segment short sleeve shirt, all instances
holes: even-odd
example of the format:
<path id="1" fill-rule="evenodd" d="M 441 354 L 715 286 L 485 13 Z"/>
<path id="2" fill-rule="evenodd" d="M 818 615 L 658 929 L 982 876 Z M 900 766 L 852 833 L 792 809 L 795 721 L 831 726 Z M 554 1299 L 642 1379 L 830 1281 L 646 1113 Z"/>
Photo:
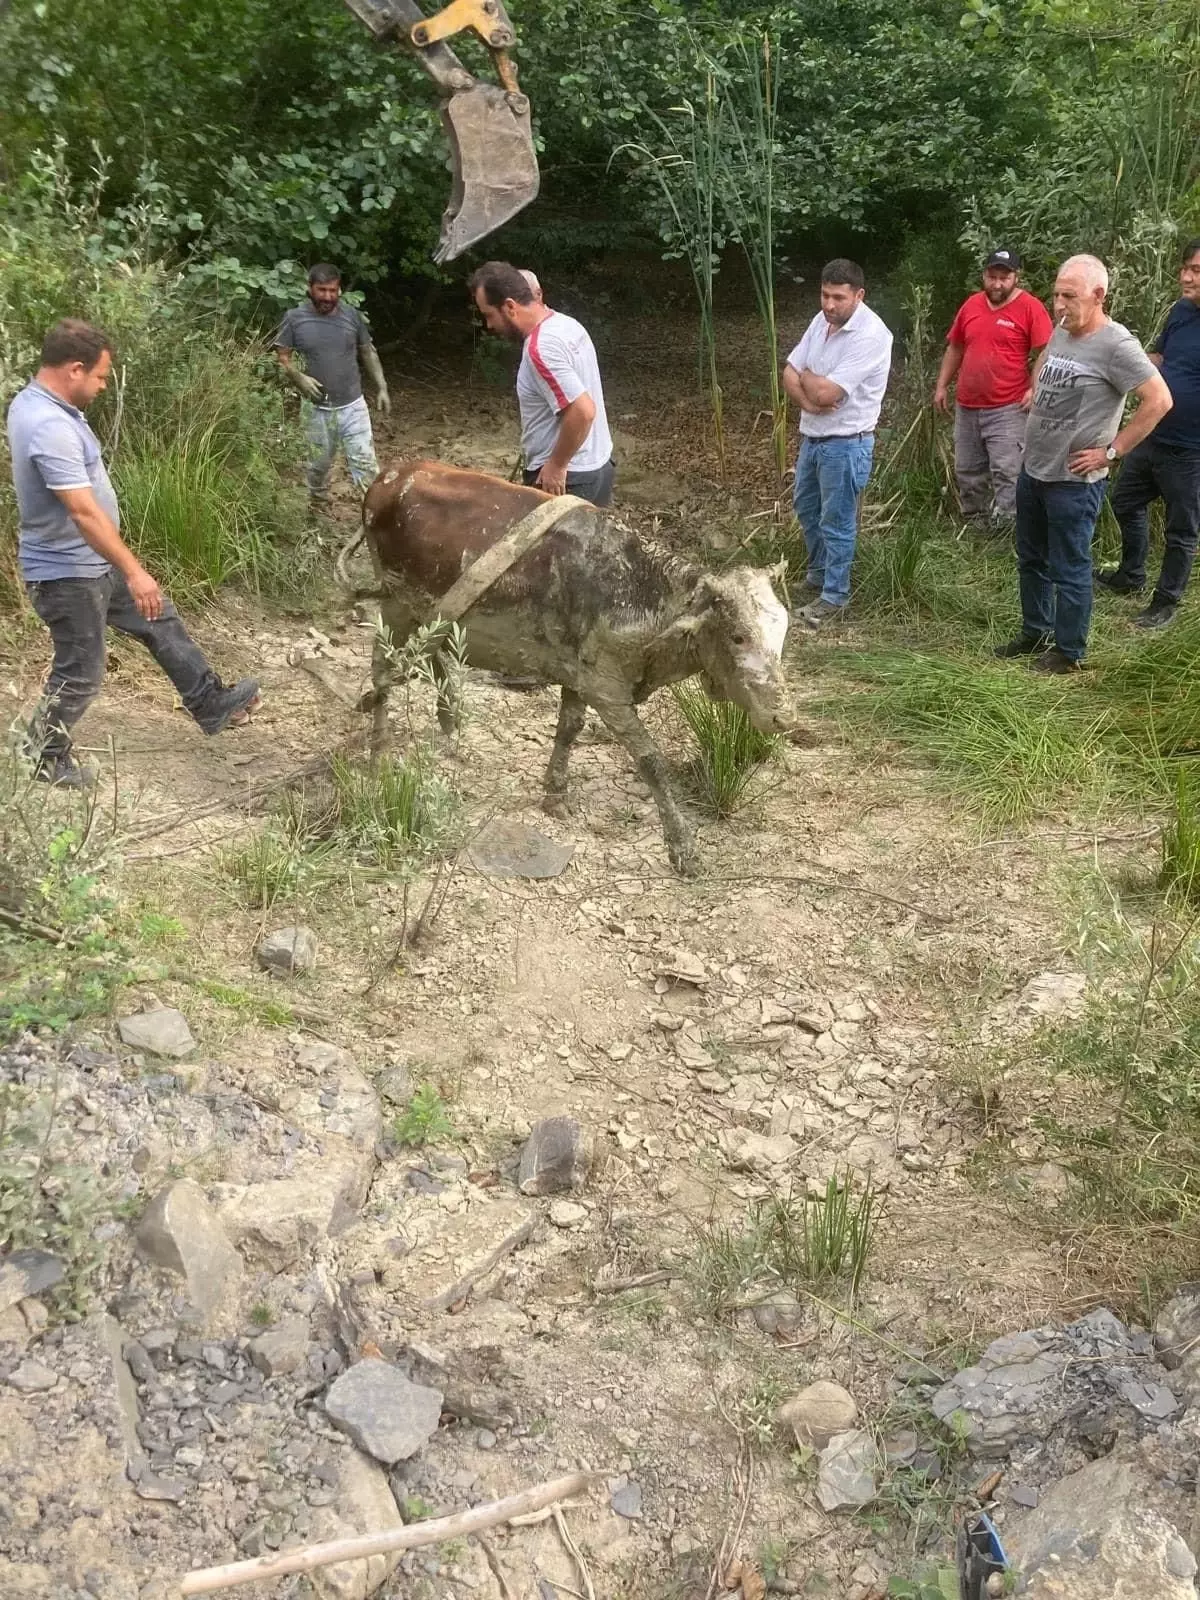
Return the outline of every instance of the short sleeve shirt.
<path id="1" fill-rule="evenodd" d="M 1029 417 L 1023 466 L 1032 478 L 1046 482 L 1085 481 L 1083 477 L 1068 471 L 1067 460 L 1078 451 L 1108 446 L 1120 428 L 1125 396 L 1157 372 L 1134 335 L 1122 325 L 1112 320 L 1088 336 L 1076 337 L 1060 326 L 1054 330 L 1041 367 Z M 1107 476 L 1107 468 L 1085 475 L 1089 483 Z"/>
<path id="2" fill-rule="evenodd" d="M 822 311 L 813 318 L 801 339 L 786 360 L 798 373 L 806 369 L 837 384 L 846 396 L 832 412 L 801 413 L 800 432 L 803 437 L 822 438 L 872 432 L 877 424 L 890 371 L 893 337 L 880 317 L 861 301 L 845 325 L 838 329 L 831 328 Z"/>
<path id="3" fill-rule="evenodd" d="M 1029 359 L 1032 351 L 1041 349 L 1051 339 L 1053 324 L 1042 302 L 1023 290 L 1003 305 L 996 308 L 982 291 L 972 295 L 961 305 L 948 334 L 948 342 L 964 349 L 956 385 L 956 403 L 968 409 L 989 409 L 1021 403 L 1029 384 Z"/>
<path id="4" fill-rule="evenodd" d="M 1186 299 L 1179 299 L 1171 309 L 1162 332 L 1150 348 L 1164 359 L 1160 370 L 1172 394 L 1173 407 L 1157 425 L 1150 437 L 1157 443 L 1200 451 L 1200 307 Z"/>
<path id="5" fill-rule="evenodd" d="M 320 313 L 308 298 L 286 312 L 274 341 L 275 347 L 294 350 L 304 357 L 305 370 L 321 384 L 324 392 L 318 407 L 335 410 L 362 398 L 362 385 L 357 353 L 372 342 L 368 323 L 362 313 L 344 301 L 339 301 L 332 312 Z"/>
<path id="6" fill-rule="evenodd" d="M 20 572 L 26 582 L 102 577 L 110 571 L 109 563 L 87 543 L 55 491 L 90 488 L 103 511 L 119 526 L 118 502 L 103 462 L 100 445 L 82 412 L 33 380 L 12 400 L 7 417 L 7 430 L 19 519 L 18 550 Z"/>
<path id="7" fill-rule="evenodd" d="M 557 441 L 560 415 L 572 402 L 587 393 L 595 405 L 595 417 L 587 437 L 567 466 L 570 473 L 592 472 L 606 466 L 612 456 L 612 439 L 607 419 L 602 383 L 595 348 L 587 331 L 575 318 L 553 311 L 525 338 L 516 386 L 521 422 L 523 454 L 527 470 L 537 471 L 551 455 Z"/>

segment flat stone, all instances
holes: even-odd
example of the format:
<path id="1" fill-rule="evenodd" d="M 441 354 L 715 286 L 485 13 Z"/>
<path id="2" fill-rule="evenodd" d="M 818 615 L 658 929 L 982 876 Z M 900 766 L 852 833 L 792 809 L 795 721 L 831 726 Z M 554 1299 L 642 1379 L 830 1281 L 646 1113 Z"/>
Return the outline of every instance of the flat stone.
<path id="1" fill-rule="evenodd" d="M 313 1509 L 307 1540 L 318 1542 L 389 1531 L 404 1524 L 384 1471 L 353 1449 L 340 1453 L 327 1503 L 314 1490 L 307 1498 Z M 366 1600 L 383 1586 L 401 1561 L 400 1551 L 317 1568 L 306 1577 L 315 1600 Z"/>
<path id="2" fill-rule="evenodd" d="M 1186 1399 L 1191 1406 L 1200 1403 L 1200 1283 L 1184 1283 L 1159 1313 L 1154 1326 L 1154 1343 L 1163 1367 L 1176 1373 Z"/>
<path id="3" fill-rule="evenodd" d="M 833 1435 L 818 1457 L 818 1499 L 826 1511 L 862 1508 L 871 1503 L 876 1495 L 876 1449 L 871 1435 L 863 1430 L 852 1430 Z"/>
<path id="4" fill-rule="evenodd" d="M 1009 1498 L 1013 1504 L 1026 1509 L 1033 1509 L 1037 1507 L 1040 1496 L 1037 1488 L 1021 1484 L 1013 1484 L 1009 1492 Z"/>
<path id="5" fill-rule="evenodd" d="M 782 1404 L 777 1411 L 776 1420 L 781 1429 L 791 1432 L 799 1445 L 822 1451 L 834 1436 L 852 1430 L 858 1417 L 857 1407 L 853 1398 L 842 1386 L 830 1381 L 821 1380 L 810 1385 Z"/>
<path id="6" fill-rule="evenodd" d="M 578 1226 L 587 1220 L 589 1214 L 586 1207 L 568 1200 L 557 1200 L 549 1207 L 549 1221 L 556 1227 L 563 1229 L 570 1229 Z"/>
<path id="7" fill-rule="evenodd" d="M 35 1360 L 25 1359 L 8 1375 L 7 1383 L 19 1392 L 27 1394 L 42 1392 L 54 1388 L 58 1381 L 58 1375 L 50 1368 Z"/>
<path id="8" fill-rule="evenodd" d="M 610 1504 L 613 1511 L 627 1520 L 637 1520 L 643 1518 L 643 1492 L 640 1483 L 631 1480 L 610 1494 Z"/>
<path id="9" fill-rule="evenodd" d="M 257 947 L 256 958 L 264 969 L 280 975 L 292 975 L 311 971 L 316 964 L 318 949 L 317 937 L 313 930 L 304 925 L 279 929 L 266 936 Z"/>
<path id="10" fill-rule="evenodd" d="M 283 1272 L 316 1249 L 324 1240 L 343 1231 L 354 1222 L 368 1182 L 374 1155 L 364 1164 L 352 1158 L 306 1162 L 306 1177 L 272 1180 L 243 1187 L 220 1187 L 217 1211 L 223 1227 L 250 1264 L 271 1272 Z"/>
<path id="11" fill-rule="evenodd" d="M 514 818 L 501 817 L 494 819 L 475 835 L 468 848 L 468 857 L 477 870 L 489 876 L 514 877 L 538 880 L 557 877 L 564 871 L 574 854 L 574 844 L 560 844 L 539 831 Z"/>
<path id="12" fill-rule="evenodd" d="M 1095 1596 L 1097 1600 L 1195 1600 L 1196 1560 L 1177 1530 L 1146 1504 L 1146 1488 L 1129 1463 L 1108 1457 L 1093 1462 L 1055 1484 L 1041 1495 L 1038 1507 L 1022 1520 L 1005 1525 L 1005 1545 L 1021 1576 L 1018 1592 L 1025 1600 L 1075 1600 Z"/>
<path id="13" fill-rule="evenodd" d="M 721 1129 L 718 1135 L 718 1144 L 726 1164 L 732 1170 L 766 1175 L 778 1170 L 790 1163 L 796 1152 L 796 1144 L 789 1135 L 764 1135 L 745 1128 L 735 1126 Z"/>
<path id="14" fill-rule="evenodd" d="M 136 1241 L 143 1254 L 156 1265 L 185 1278 L 190 1302 L 207 1317 L 213 1317 L 235 1295 L 243 1277 L 242 1261 L 198 1184 L 183 1178 L 161 1190 L 153 1197 L 136 1230 Z"/>
<path id="15" fill-rule="evenodd" d="M 332 1422 L 370 1456 L 389 1466 L 413 1456 L 436 1431 L 443 1404 L 442 1392 L 410 1381 L 399 1369 L 387 1362 L 367 1359 L 359 1362 L 335 1380 L 325 1397 L 325 1408 Z"/>
<path id="16" fill-rule="evenodd" d="M 161 1057 L 182 1058 L 194 1048 L 195 1042 L 185 1017 L 175 1008 L 158 1008 L 118 1019 L 117 1026 L 120 1039 L 133 1049 L 144 1050 Z"/>
<path id="17" fill-rule="evenodd" d="M 24 1299 L 38 1295 L 58 1285 L 64 1277 L 64 1267 L 60 1259 L 52 1254 L 36 1249 L 19 1249 L 11 1252 L 0 1261 L 0 1311 L 6 1310 Z"/>
<path id="18" fill-rule="evenodd" d="M 520 1190 L 523 1195 L 546 1195 L 584 1188 L 591 1165 L 591 1143 L 577 1119 L 569 1116 L 556 1116 L 540 1120 L 534 1125 L 521 1153 L 518 1180 Z"/>
<path id="19" fill-rule="evenodd" d="M 256 1368 L 269 1378 L 294 1372 L 305 1363 L 310 1336 L 309 1324 L 305 1316 L 295 1315 L 284 1320 L 278 1328 L 270 1330 L 252 1339 L 249 1346 L 250 1357 Z"/>

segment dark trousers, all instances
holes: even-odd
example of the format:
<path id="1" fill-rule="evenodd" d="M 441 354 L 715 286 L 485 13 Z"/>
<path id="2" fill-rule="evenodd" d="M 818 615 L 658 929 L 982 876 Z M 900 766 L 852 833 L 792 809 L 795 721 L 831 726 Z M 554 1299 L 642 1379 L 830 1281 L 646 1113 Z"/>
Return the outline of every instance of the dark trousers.
<path id="1" fill-rule="evenodd" d="M 1200 534 L 1200 449 L 1156 443 L 1152 436 L 1134 448 L 1123 463 L 1110 503 L 1122 533 L 1121 579 L 1136 587 L 1144 584 L 1149 543 L 1149 506 L 1161 497 L 1166 511 L 1164 555 L 1152 603 L 1176 605 L 1181 601 L 1190 576 Z"/>
<path id="2" fill-rule="evenodd" d="M 173 683 L 187 709 L 202 728 L 212 727 L 221 710 L 212 704 L 224 686 L 186 630 L 173 605 L 164 597 L 161 617 L 151 622 L 139 614 L 124 578 L 112 568 L 107 575 L 94 578 L 70 578 L 28 583 L 27 590 L 33 609 L 50 630 L 55 652 L 44 690 L 44 703 L 30 731 L 45 760 L 55 760 L 70 751 L 70 731 L 100 690 L 106 671 L 105 628 L 109 626 L 142 642 Z"/>
<path id="3" fill-rule="evenodd" d="M 602 467 L 586 473 L 568 473 L 566 480 L 566 492 L 588 501 L 598 507 L 605 508 L 611 505 L 616 466 L 611 460 Z M 528 486 L 536 486 L 537 471 L 525 470 L 524 483 Z"/>
<path id="4" fill-rule="evenodd" d="M 1091 544 L 1105 489 L 1104 480 L 1093 483 L 1036 480 L 1022 468 L 1016 487 L 1016 538 L 1023 631 L 1027 637 L 1052 636 L 1062 654 L 1076 661 L 1082 658 L 1086 649 L 1093 599 Z"/>

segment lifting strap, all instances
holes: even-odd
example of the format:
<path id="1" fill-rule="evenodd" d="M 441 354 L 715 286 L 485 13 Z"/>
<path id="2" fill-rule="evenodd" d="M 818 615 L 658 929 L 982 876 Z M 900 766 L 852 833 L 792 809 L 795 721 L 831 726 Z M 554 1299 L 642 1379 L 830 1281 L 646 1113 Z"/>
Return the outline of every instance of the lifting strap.
<path id="1" fill-rule="evenodd" d="M 432 607 L 428 620 L 457 621 L 501 577 L 524 555 L 538 544 L 547 533 L 575 508 L 594 509 L 589 502 L 573 495 L 562 495 L 543 501 L 486 550 L 465 570 L 442 598 Z"/>

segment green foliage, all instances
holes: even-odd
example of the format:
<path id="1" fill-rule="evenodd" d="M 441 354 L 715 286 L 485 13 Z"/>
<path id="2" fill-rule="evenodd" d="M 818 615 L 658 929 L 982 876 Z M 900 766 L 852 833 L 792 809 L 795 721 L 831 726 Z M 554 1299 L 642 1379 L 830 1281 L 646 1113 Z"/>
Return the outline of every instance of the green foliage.
<path id="1" fill-rule="evenodd" d="M 71 1316 L 83 1315 L 103 1253 L 95 1231 L 112 1218 L 119 1203 L 115 1182 L 73 1159 L 71 1140 L 57 1118 L 58 1106 L 54 1095 L 36 1095 L 19 1084 L 0 1084 L 0 1253 L 23 1248 L 41 1248 L 61 1258 L 67 1275 L 51 1297 L 60 1310 Z"/>
<path id="2" fill-rule="evenodd" d="M 236 884 L 245 904 L 251 909 L 266 911 L 278 903 L 293 898 L 319 881 L 320 854 L 305 846 L 278 824 L 270 823 L 245 841 L 225 848 L 216 854 L 220 870 Z"/>
<path id="3" fill-rule="evenodd" d="M 1195 772 L 1182 766 L 1177 774 L 1174 812 L 1163 830 L 1160 842 L 1160 866 L 1158 884 L 1168 898 L 1187 907 L 1200 907 L 1200 788 Z"/>
<path id="4" fill-rule="evenodd" d="M 337 755 L 331 760 L 330 775 L 337 831 L 342 841 L 362 858 L 384 868 L 429 856 L 447 840 L 458 810 L 455 794 L 433 767 L 427 753 L 414 745 L 403 760 L 385 757 L 368 767 L 357 766 Z"/>
<path id="5" fill-rule="evenodd" d="M 259 1302 L 251 1307 L 249 1315 L 252 1325 L 260 1329 L 264 1329 L 270 1327 L 274 1321 L 274 1314 L 270 1305 L 264 1302 Z"/>
<path id="6" fill-rule="evenodd" d="M 432 1084 L 425 1083 L 418 1086 L 405 1110 L 393 1119 L 392 1134 L 395 1141 L 401 1147 L 418 1148 L 453 1137 L 454 1129 L 441 1096 Z"/>
<path id="7" fill-rule="evenodd" d="M 912 1578 L 894 1577 L 890 1579 L 887 1594 L 895 1600 L 959 1600 L 960 1593 L 958 1576 L 954 1568 L 943 1566 L 929 1566 L 922 1568 L 919 1576 Z"/>
<path id="8" fill-rule="evenodd" d="M 753 781 L 758 768 L 777 749 L 778 737 L 762 733 L 754 727 L 746 713 L 732 702 L 712 700 L 699 685 L 687 682 L 673 686 L 672 695 L 694 740 L 697 752 L 690 769 L 702 797 L 717 817 L 732 816 L 756 796 Z"/>

